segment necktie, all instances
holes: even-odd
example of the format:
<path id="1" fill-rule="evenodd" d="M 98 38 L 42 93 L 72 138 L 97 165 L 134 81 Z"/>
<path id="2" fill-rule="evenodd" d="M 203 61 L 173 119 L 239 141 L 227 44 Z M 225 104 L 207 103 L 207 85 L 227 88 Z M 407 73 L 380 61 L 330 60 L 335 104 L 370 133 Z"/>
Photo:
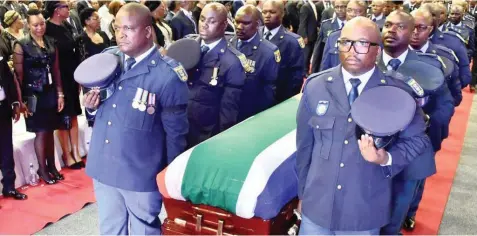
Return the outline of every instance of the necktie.
<path id="1" fill-rule="evenodd" d="M 270 40 L 271 36 L 271 32 L 269 30 L 265 35 L 265 39 L 268 40 Z"/>
<path id="2" fill-rule="evenodd" d="M 351 78 L 350 81 L 352 88 L 348 96 L 348 100 L 350 105 L 355 101 L 359 94 L 358 91 L 358 87 L 361 83 L 360 79 L 356 78 Z"/>
<path id="3" fill-rule="evenodd" d="M 376 18 L 373 18 L 372 21 L 375 22 L 376 22 Z"/>
<path id="4" fill-rule="evenodd" d="M 126 58 L 126 63 L 125 72 L 130 70 L 132 67 L 136 62 L 134 58 L 130 57 L 127 60 Z"/>
<path id="5" fill-rule="evenodd" d="M 237 45 L 237 49 L 240 51 L 245 44 L 246 43 L 242 41 L 238 41 Z"/>
<path id="6" fill-rule="evenodd" d="M 401 63 L 402 62 L 398 59 L 391 59 L 388 64 L 388 65 L 392 67 L 392 70 L 396 71 L 397 70 Z"/>
<path id="7" fill-rule="evenodd" d="M 341 30 L 344 26 L 344 22 L 341 22 L 341 26 L 340 28 Z"/>
<path id="8" fill-rule="evenodd" d="M 204 56 L 210 49 L 208 46 L 204 45 L 202 46 L 201 47 L 201 60 Z"/>

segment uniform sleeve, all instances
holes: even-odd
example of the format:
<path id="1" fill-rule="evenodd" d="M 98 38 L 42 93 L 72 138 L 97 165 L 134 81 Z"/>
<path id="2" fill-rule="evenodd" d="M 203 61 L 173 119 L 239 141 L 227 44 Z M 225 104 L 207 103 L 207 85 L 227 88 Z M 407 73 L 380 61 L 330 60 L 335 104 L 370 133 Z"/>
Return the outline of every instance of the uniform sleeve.
<path id="1" fill-rule="evenodd" d="M 312 157 L 312 153 L 314 142 L 314 138 L 313 131 L 312 127 L 308 125 L 308 121 L 309 121 L 311 117 L 311 113 L 307 103 L 306 94 L 306 90 L 300 101 L 298 109 L 296 121 L 297 122 L 296 147 L 297 145 L 296 167 L 298 182 L 298 196 L 301 200 L 305 189 L 306 181 Z"/>
<path id="2" fill-rule="evenodd" d="M 471 83 L 472 78 L 470 70 L 468 57 L 466 52 L 467 52 L 466 48 L 465 48 L 464 44 L 459 42 L 459 43 L 455 45 L 458 47 L 458 50 L 454 50 L 456 54 L 459 59 L 460 76 L 460 80 L 462 87 L 463 88 L 464 88 Z"/>
<path id="3" fill-rule="evenodd" d="M 298 94 L 301 88 L 304 81 L 305 74 L 304 65 L 305 67 L 303 52 L 304 54 L 303 49 L 300 45 L 297 40 L 294 40 L 293 49 L 292 47 L 291 53 L 291 57 L 289 62 L 292 66 L 290 67 L 293 68 L 293 75 L 292 88 L 293 94 Z"/>
<path id="4" fill-rule="evenodd" d="M 232 64 L 226 74 L 226 82 L 224 86 L 224 91 L 220 102 L 219 121 L 219 132 L 221 132 L 236 124 L 239 110 L 239 104 L 243 86 L 245 81 L 246 76 L 243 68 L 240 62 L 236 58 L 236 62 Z"/>
<path id="5" fill-rule="evenodd" d="M 391 148 L 387 151 L 392 155 L 393 161 L 391 168 L 391 175 L 394 176 L 398 174 L 402 170 L 415 159 L 419 157 L 425 151 L 427 147 L 431 145 L 428 137 L 425 133 L 425 124 L 421 108 L 417 106 L 414 118 L 410 124 L 405 130 L 400 133 L 398 138 Z"/>
<path id="6" fill-rule="evenodd" d="M 462 96 L 462 86 L 459 77 L 459 68 L 457 64 L 457 63 L 454 64 L 455 68 L 453 74 L 450 80 L 447 80 L 447 84 L 451 94 L 454 100 L 454 106 L 456 106 L 460 105 L 461 102 L 463 97 Z"/>
<path id="7" fill-rule="evenodd" d="M 307 38 L 308 36 L 308 31 L 307 33 L 308 25 L 308 14 L 305 3 L 300 9 L 299 19 L 300 21 L 298 30 L 298 34 L 304 38 Z"/>
<path id="8" fill-rule="evenodd" d="M 182 31 L 182 26 L 180 21 L 177 17 L 173 17 L 170 22 L 170 26 L 172 30 L 173 40 L 175 41 L 181 39 L 183 37 L 181 33 Z"/>
<path id="9" fill-rule="evenodd" d="M 264 105 L 267 109 L 275 104 L 276 90 L 276 83 L 280 66 L 278 62 L 276 61 L 275 56 L 270 56 L 264 66 L 264 70 L 262 70 L 262 74 L 261 78 L 262 78 L 266 81 L 263 81 L 264 85 L 264 96 L 266 101 Z"/>
<path id="10" fill-rule="evenodd" d="M 323 50 L 322 58 L 320 67 L 320 71 L 322 71 L 331 68 L 330 63 L 330 57 L 329 53 L 332 49 L 332 45 L 330 38 L 332 37 L 328 37 L 326 41 L 325 46 Z"/>
<path id="11" fill-rule="evenodd" d="M 430 126 L 428 129 L 429 133 L 428 134 L 431 140 L 432 145 L 435 152 L 440 150 L 441 144 L 443 140 L 441 131 L 443 127 L 447 127 L 449 124 L 452 117 L 454 113 L 454 102 L 450 92 L 446 85 L 436 93 L 433 95 L 433 99 L 435 99 L 435 106 L 432 113 L 428 114 L 430 117 Z"/>
<path id="12" fill-rule="evenodd" d="M 185 150 L 186 144 L 186 137 L 189 127 L 187 116 L 187 111 L 186 109 L 188 101 L 188 88 L 186 83 L 182 81 L 174 73 L 174 76 L 165 87 L 161 96 L 161 103 L 162 109 L 161 118 L 165 133 L 167 160 L 167 164 L 171 163 L 177 156 Z"/>

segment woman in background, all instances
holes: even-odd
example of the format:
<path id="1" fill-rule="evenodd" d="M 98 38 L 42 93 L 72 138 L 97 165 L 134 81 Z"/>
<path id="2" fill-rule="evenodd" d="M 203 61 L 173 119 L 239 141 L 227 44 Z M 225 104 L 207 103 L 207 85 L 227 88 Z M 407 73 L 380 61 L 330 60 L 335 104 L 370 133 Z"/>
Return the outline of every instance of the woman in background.
<path id="1" fill-rule="evenodd" d="M 64 164 L 71 169 L 79 169 L 84 167 L 79 151 L 79 141 L 77 116 L 82 113 L 79 98 L 80 87 L 74 79 L 73 74 L 79 63 L 75 51 L 75 43 L 72 30 L 65 25 L 65 21 L 69 16 L 69 6 L 66 1 L 45 1 L 45 14 L 49 19 L 46 24 L 46 35 L 54 39 L 56 43 L 60 63 L 59 66 L 65 97 L 65 107 L 61 114 L 62 122 L 58 132 L 59 139 L 62 147 Z"/>
<path id="2" fill-rule="evenodd" d="M 164 1 L 146 1 L 145 6 L 149 8 L 154 19 L 156 25 L 160 31 L 156 34 L 156 36 L 158 44 L 166 49 L 173 43 L 172 30 L 170 26 L 166 23 L 164 19 L 165 19 L 167 13 L 167 9 L 166 5 Z M 161 44 L 162 42 L 161 41 L 163 40 L 163 44 Z"/>

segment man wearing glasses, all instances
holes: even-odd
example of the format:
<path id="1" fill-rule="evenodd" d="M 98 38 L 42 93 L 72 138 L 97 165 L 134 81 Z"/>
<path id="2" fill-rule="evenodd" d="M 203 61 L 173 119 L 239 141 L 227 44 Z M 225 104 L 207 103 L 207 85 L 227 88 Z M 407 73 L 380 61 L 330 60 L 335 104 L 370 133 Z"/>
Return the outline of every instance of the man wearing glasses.
<path id="1" fill-rule="evenodd" d="M 336 45 L 337 40 L 340 36 L 341 30 L 338 30 L 331 33 L 326 41 L 321 62 L 320 71 L 326 70 L 336 66 L 340 63 L 338 51 Z M 366 16 L 367 6 L 366 2 L 362 1 L 352 0 L 347 4 L 346 11 L 346 21 L 348 21 L 358 16 Z M 342 22 L 342 26 L 343 24 L 347 22 Z"/>
<path id="2" fill-rule="evenodd" d="M 400 234 L 402 224 L 406 216 L 414 195 L 423 179 L 435 174 L 436 168 L 434 157 L 436 149 L 440 148 L 441 136 L 442 128 L 449 123 L 454 111 L 453 99 L 445 83 L 442 87 L 431 93 L 426 95 L 427 103 L 421 105 L 424 113 L 427 114 L 429 127 L 427 131 L 433 145 L 433 149 L 428 149 L 418 158 L 414 160 L 393 179 L 393 190 L 391 218 L 390 223 L 381 229 L 381 234 L 390 235 Z M 378 65 L 381 69 L 396 71 L 406 76 L 408 72 L 400 70 L 401 65 L 412 62 L 408 61 L 422 61 L 429 63 L 429 67 L 421 68 L 430 74 L 442 74 L 441 67 L 436 67 L 434 65 L 442 66 L 439 61 L 429 62 L 429 55 L 419 55 L 415 52 L 409 49 L 412 32 L 416 32 L 414 20 L 410 14 L 400 10 L 390 13 L 386 19 L 382 33 L 383 44 L 384 48 L 381 57 L 379 58 Z M 418 30 L 423 30 L 419 29 L 423 25 L 419 25 Z M 432 76 L 429 80 L 433 80 Z"/>
<path id="3" fill-rule="evenodd" d="M 379 234 L 379 228 L 389 223 L 391 203 L 391 178 L 419 155 L 431 144 L 425 133 L 425 125 L 421 115 L 417 111 L 409 126 L 401 132 L 395 144 L 386 150 L 375 148 L 371 137 L 365 136 L 357 141 L 355 131 L 356 124 L 350 115 L 351 105 L 359 94 L 371 88 L 384 84 L 402 88 L 402 82 L 383 74 L 374 64 L 381 50 L 379 46 L 380 38 L 379 27 L 371 20 L 365 17 L 356 17 L 345 24 L 338 42 L 339 57 L 341 65 L 325 71 L 311 75 L 308 79 L 304 89 L 297 115 L 297 172 L 299 183 L 298 195 L 300 199 L 299 208 L 302 214 L 300 234 L 326 235 L 339 234 L 358 234 L 375 235 Z"/>

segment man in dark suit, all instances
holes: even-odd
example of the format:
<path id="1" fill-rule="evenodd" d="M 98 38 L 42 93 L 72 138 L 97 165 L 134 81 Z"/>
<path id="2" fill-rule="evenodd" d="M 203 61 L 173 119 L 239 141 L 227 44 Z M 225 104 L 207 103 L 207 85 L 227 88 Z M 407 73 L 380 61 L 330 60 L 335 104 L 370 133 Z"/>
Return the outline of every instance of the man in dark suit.
<path id="1" fill-rule="evenodd" d="M 179 2 L 174 0 L 170 0 L 169 2 L 168 0 L 168 12 L 165 18 L 166 24 L 167 22 L 170 26 L 170 23 L 173 17 L 179 12 L 181 7 L 180 6 Z"/>
<path id="2" fill-rule="evenodd" d="M 390 76 L 386 76 L 375 65 L 376 59 L 380 52 L 379 42 L 381 39 L 377 25 L 366 17 L 356 17 L 348 22 L 343 28 L 338 45 L 342 65 L 311 75 L 306 82 L 297 115 L 297 158 L 298 194 L 301 204 L 302 217 L 300 235 L 378 235 L 380 228 L 389 222 L 391 202 L 392 178 L 411 162 L 419 157 L 430 144 L 428 137 L 424 134 L 425 128 L 424 120 L 417 107 L 411 122 L 399 135 L 397 142 L 386 148 L 376 149 L 372 138 L 363 135 L 358 141 L 356 137 L 356 123 L 350 115 L 351 105 L 356 98 L 367 90 L 384 84 L 405 89 L 406 85 Z"/>
<path id="3" fill-rule="evenodd" d="M 98 205 L 99 225 L 101 235 L 161 235 L 161 223 L 159 217 L 162 205 L 162 199 L 154 177 L 185 150 L 188 127 L 187 114 L 187 75 L 184 68 L 176 61 L 160 54 L 153 42 L 150 12 L 148 8 L 138 3 L 130 3 L 123 6 L 117 14 L 115 23 L 118 27 L 116 34 L 119 47 L 109 48 L 105 53 L 111 53 L 117 56 L 123 66 L 122 72 L 113 82 L 116 86 L 115 92 L 106 100 L 100 103 L 99 91 L 93 90 L 86 94 L 83 101 L 86 108 L 96 110 L 93 131 L 86 169 L 86 173 L 93 179 L 94 189 Z M 135 100 L 135 94 L 140 94 L 141 100 Z M 123 30 L 129 26 L 136 30 Z"/>
<path id="4" fill-rule="evenodd" d="M 180 4 L 181 8 L 177 13 L 172 19 L 170 23 L 173 33 L 173 41 L 178 40 L 184 37 L 189 34 L 197 34 L 197 22 L 193 19 L 193 15 L 191 11 L 193 6 L 194 1 L 182 0 L 177 2 L 177 4 Z"/>
<path id="5" fill-rule="evenodd" d="M 298 30 L 298 34 L 303 38 L 305 44 L 304 53 L 305 73 L 307 74 L 310 69 L 310 62 L 312 55 L 314 46 L 317 39 L 318 31 L 318 25 L 321 13 L 318 11 L 314 1 L 310 0 L 300 8 L 300 22 Z"/>
<path id="6" fill-rule="evenodd" d="M 428 116 L 429 128 L 437 132 L 428 134 L 434 147 L 425 151 L 419 159 L 414 160 L 398 175 L 393 180 L 393 201 L 391 215 L 391 220 L 388 225 L 382 228 L 381 233 L 388 235 L 395 235 L 400 233 L 401 228 L 413 199 L 421 181 L 426 178 L 436 173 L 435 157 L 435 149 L 440 147 L 442 128 L 449 123 L 454 111 L 453 99 L 445 82 L 441 88 L 426 95 L 427 104 L 423 106 L 423 110 Z M 393 70 L 408 76 L 407 72 L 400 70 L 400 66 L 411 61 L 426 61 L 413 51 L 409 50 L 409 44 L 411 40 L 411 33 L 415 30 L 414 20 L 411 15 L 403 11 L 393 11 L 386 19 L 382 35 L 384 49 L 378 62 L 378 66 L 383 70 Z M 437 59 L 435 64 L 422 69 L 429 72 L 429 74 L 443 73 L 441 68 L 434 65 L 442 66 Z"/>
<path id="7" fill-rule="evenodd" d="M 412 12 L 414 10 L 419 8 L 421 4 L 422 0 L 411 0 L 407 3 L 403 4 L 403 10 L 408 13 Z"/>
<path id="8" fill-rule="evenodd" d="M 380 30 L 382 30 L 384 24 L 385 18 L 384 14 L 383 13 L 383 9 L 386 3 L 384 0 L 373 0 L 371 5 L 372 11 L 369 18 L 379 26 Z"/>
<path id="9" fill-rule="evenodd" d="M 199 22 L 200 15 L 202 10 L 207 3 L 206 4 L 206 0 L 201 0 L 199 1 L 198 1 L 196 5 L 193 9 L 192 11 L 193 17 L 193 19 L 196 21 L 194 22 Z"/>
<path id="10" fill-rule="evenodd" d="M 3 188 L 2 193 L 4 197 L 10 197 L 19 200 L 23 200 L 27 199 L 27 196 L 17 191 L 14 186 L 16 177 L 14 169 L 15 164 L 13 154 L 12 125 L 12 118 L 16 122 L 20 119 L 21 99 L 19 84 L 14 78 L 12 73 L 7 63 L 9 57 L 7 43 L 0 36 L 0 131 L 0 165 L 3 178 L 2 181 Z"/>
<path id="11" fill-rule="evenodd" d="M 323 1 L 319 3 L 318 7 L 321 13 L 321 21 L 322 21 L 333 18 L 336 16 L 335 13 L 335 1 L 331 1 L 323 0 Z"/>
<path id="12" fill-rule="evenodd" d="M 84 30 L 83 31 L 83 26 L 80 19 L 78 10 L 77 9 L 77 3 L 73 2 L 75 1 L 71 1 L 69 2 L 70 12 L 70 16 L 66 19 L 67 23 L 68 26 L 73 30 L 74 36 L 81 34 Z"/>
<path id="13" fill-rule="evenodd" d="M 298 2 L 296 1 L 288 1 L 286 4 L 286 8 L 287 18 L 289 22 L 289 23 L 292 27 L 292 32 L 297 33 L 298 31 L 299 26 L 300 22 L 300 18 L 298 6 Z"/>

